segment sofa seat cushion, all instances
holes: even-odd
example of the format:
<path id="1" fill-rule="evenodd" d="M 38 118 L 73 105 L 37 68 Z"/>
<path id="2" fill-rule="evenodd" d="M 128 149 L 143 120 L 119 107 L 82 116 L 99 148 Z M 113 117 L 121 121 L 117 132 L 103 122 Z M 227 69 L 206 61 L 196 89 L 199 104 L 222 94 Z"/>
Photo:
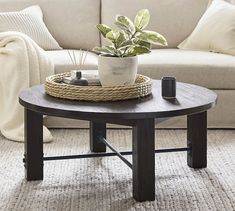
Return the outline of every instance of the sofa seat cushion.
<path id="1" fill-rule="evenodd" d="M 68 50 L 58 50 L 54 51 L 45 51 L 48 53 L 49 57 L 51 57 L 54 62 L 55 68 L 55 72 L 56 74 L 70 71 L 70 70 L 77 69 L 77 68 L 72 62 L 67 51 Z M 97 69 L 98 63 L 98 56 L 95 54 L 91 52 L 88 52 L 85 63 L 83 66 L 83 69 L 91 70 L 93 69 Z M 75 50 L 75 54 L 78 61 L 80 51 L 79 50 Z"/>
<path id="2" fill-rule="evenodd" d="M 160 79 L 164 76 L 175 76 L 177 79 L 177 81 L 191 83 L 203 86 L 213 89 L 235 89 L 235 57 L 233 56 L 208 52 L 195 51 L 175 49 L 154 49 L 151 53 L 139 56 L 139 63 L 138 72 L 141 74 L 146 75 L 154 79 Z M 71 70 L 77 68 L 72 63 L 66 50 L 59 50 L 57 51 L 47 51 L 48 55 L 51 57 L 54 62 L 55 66 L 55 73 L 60 73 L 67 72 Z M 88 53 L 84 67 L 84 69 L 98 69 L 98 56 L 92 52 L 88 52 Z M 78 57 L 79 55 L 79 50 L 74 51 Z"/>
<path id="3" fill-rule="evenodd" d="M 177 81 L 191 83 L 203 86 L 213 89 L 235 89 L 235 57 L 233 56 L 222 54 L 207 52 L 185 50 L 175 49 L 154 49 L 151 53 L 139 56 L 139 66 L 138 73 L 143 74 L 155 79 L 160 79 L 164 76 L 175 76 L 177 79 Z"/>

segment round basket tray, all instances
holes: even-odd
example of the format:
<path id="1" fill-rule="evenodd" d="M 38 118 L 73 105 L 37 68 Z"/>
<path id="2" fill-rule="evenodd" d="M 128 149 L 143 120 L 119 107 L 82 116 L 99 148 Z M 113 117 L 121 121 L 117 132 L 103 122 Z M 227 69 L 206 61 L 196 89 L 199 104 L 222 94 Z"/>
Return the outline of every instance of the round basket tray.
<path id="1" fill-rule="evenodd" d="M 103 86 L 105 87 L 99 86 L 79 86 L 66 84 L 62 82 L 63 77 L 71 76 L 71 73 L 61 73 L 63 74 L 58 74 L 50 76 L 46 78 L 45 87 L 46 93 L 54 97 L 66 99 L 98 102 L 99 101 L 114 101 L 132 99 L 143 97 L 151 94 L 151 90 L 152 86 L 151 79 L 145 76 L 141 75 L 137 75 L 136 79 L 135 84 L 126 86 Z"/>

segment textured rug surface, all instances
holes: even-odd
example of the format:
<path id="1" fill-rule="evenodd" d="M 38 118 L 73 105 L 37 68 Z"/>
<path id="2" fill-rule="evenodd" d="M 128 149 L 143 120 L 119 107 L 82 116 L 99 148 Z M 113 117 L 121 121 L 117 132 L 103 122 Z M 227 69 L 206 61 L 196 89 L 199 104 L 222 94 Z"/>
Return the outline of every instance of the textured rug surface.
<path id="1" fill-rule="evenodd" d="M 10 210 L 15 211 L 45 211 L 49 210 L 62 211 L 74 211 L 78 210 L 87 211 L 99 211 L 152 210 L 200 210 L 204 211 L 208 210 L 229 211 L 235 210 L 235 130 L 210 130 L 208 133 L 208 165 L 207 169 L 196 170 L 189 168 L 186 163 L 186 152 L 156 154 L 155 158 L 156 162 L 155 173 L 156 200 L 152 202 L 137 203 L 132 197 L 132 173 L 130 169 L 116 157 L 95 158 L 60 161 L 47 161 L 44 165 L 44 181 L 26 182 L 24 179 L 24 169 L 22 161 L 23 151 L 23 144 L 11 142 L 6 140 L 0 135 L 0 211 L 6 211 Z M 44 152 L 46 156 L 53 155 L 63 155 L 89 152 L 88 144 L 89 142 L 89 135 L 88 130 L 53 130 L 54 142 L 44 145 Z M 186 143 L 186 130 L 160 130 L 155 132 L 156 138 L 156 148 L 171 147 L 184 147 Z M 131 149 L 131 130 L 109 130 L 107 138 L 110 142 L 120 150 Z M 131 156 L 126 157 L 131 161 Z"/>

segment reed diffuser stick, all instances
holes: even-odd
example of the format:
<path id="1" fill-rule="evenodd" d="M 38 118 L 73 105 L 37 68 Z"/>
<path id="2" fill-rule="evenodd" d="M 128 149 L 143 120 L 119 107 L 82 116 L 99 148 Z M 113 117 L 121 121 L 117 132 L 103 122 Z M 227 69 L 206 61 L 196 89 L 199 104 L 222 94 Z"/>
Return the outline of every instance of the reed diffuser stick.
<path id="1" fill-rule="evenodd" d="M 71 60 L 73 65 L 76 65 L 74 64 L 75 62 L 69 50 L 67 51 Z"/>
<path id="2" fill-rule="evenodd" d="M 69 50 L 67 51 L 70 59 L 73 65 L 78 67 L 79 70 L 82 70 L 82 68 L 85 63 L 87 57 L 88 51 L 84 51 L 80 49 L 79 54 L 79 55 L 78 59 L 74 50 L 69 51 L 71 50 Z"/>

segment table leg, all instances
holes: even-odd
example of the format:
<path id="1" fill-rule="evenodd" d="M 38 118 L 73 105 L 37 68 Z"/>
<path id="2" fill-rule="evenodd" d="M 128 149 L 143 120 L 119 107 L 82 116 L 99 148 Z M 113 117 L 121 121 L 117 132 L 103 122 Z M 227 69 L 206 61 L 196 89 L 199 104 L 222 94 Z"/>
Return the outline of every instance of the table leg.
<path id="1" fill-rule="evenodd" d="M 188 115 L 187 120 L 187 144 L 190 149 L 187 154 L 187 165 L 193 168 L 205 168 L 207 165 L 207 113 L 205 110 L 204 112 Z"/>
<path id="2" fill-rule="evenodd" d="M 25 176 L 27 181 L 36 180 L 43 180 L 43 116 L 40 114 L 30 110 L 26 109 L 25 110 L 25 115 L 24 119 L 25 129 L 25 160 Z"/>
<path id="3" fill-rule="evenodd" d="M 154 124 L 154 119 L 144 119 L 142 120 L 137 120 L 136 124 L 133 128 L 133 185 L 133 196 L 138 202 L 145 201 L 151 201 L 155 200 L 155 160 L 154 145 L 155 147 L 154 140 L 155 131 Z"/>
<path id="4" fill-rule="evenodd" d="M 102 137 L 106 138 L 106 125 L 105 123 L 101 123 L 93 121 L 90 121 L 90 148 L 91 152 L 106 152 L 106 145 L 98 139 L 98 136 L 102 136 Z"/>

